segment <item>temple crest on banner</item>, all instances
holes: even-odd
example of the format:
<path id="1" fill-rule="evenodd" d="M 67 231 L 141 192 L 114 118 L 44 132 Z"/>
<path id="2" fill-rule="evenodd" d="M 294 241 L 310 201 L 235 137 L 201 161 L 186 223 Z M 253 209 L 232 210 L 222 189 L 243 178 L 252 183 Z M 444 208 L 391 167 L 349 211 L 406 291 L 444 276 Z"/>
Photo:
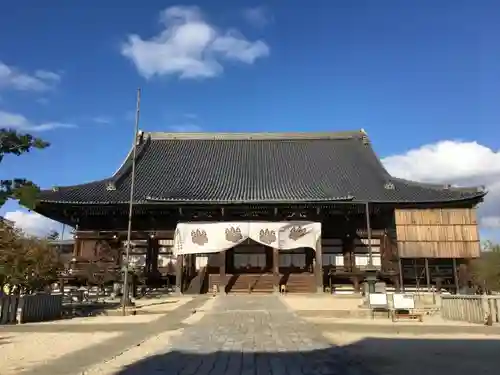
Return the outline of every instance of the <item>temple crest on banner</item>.
<path id="1" fill-rule="evenodd" d="M 301 226 L 295 226 L 290 229 L 289 236 L 288 236 L 291 240 L 296 241 L 305 235 L 306 235 L 307 231 L 306 229 Z"/>
<path id="2" fill-rule="evenodd" d="M 191 239 L 192 243 L 197 245 L 200 246 L 204 246 L 208 241 L 207 233 L 205 230 L 201 229 L 197 229 L 192 231 L 191 232 Z"/>
<path id="3" fill-rule="evenodd" d="M 275 230 L 270 230 L 266 228 L 267 229 L 261 229 L 259 232 L 259 242 L 263 243 L 267 245 L 270 245 L 276 241 L 277 239 Z"/>
<path id="4" fill-rule="evenodd" d="M 242 241 L 243 240 L 243 236 L 241 230 L 239 226 L 229 226 L 231 227 L 225 229 L 225 237 L 228 242 L 231 242 L 236 244 Z"/>

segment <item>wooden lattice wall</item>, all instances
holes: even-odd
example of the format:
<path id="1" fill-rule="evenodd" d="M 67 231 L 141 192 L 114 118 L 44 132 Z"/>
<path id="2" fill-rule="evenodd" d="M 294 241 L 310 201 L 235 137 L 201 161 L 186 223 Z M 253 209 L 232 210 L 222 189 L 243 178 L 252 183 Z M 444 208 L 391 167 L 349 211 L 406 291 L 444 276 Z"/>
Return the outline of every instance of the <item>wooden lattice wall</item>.
<path id="1" fill-rule="evenodd" d="M 475 258 L 480 256 L 480 246 L 476 212 L 475 208 L 452 209 L 395 209 L 395 220 L 399 255 L 403 258 Z"/>

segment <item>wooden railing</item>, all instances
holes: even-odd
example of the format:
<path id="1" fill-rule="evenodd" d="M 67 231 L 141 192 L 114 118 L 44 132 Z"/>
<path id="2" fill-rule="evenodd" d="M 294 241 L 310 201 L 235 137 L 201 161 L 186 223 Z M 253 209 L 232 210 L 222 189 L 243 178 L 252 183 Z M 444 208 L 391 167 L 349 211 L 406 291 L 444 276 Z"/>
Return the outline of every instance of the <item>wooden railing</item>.
<path id="1" fill-rule="evenodd" d="M 479 324 L 500 323 L 500 295 L 441 295 L 441 314 L 444 320 L 449 320 L 460 321 Z"/>

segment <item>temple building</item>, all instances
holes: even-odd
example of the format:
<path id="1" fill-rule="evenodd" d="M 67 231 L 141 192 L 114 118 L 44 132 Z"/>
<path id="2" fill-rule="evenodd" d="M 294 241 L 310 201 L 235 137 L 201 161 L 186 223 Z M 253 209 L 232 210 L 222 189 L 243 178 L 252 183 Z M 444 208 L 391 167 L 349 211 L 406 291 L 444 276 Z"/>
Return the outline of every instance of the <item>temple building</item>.
<path id="1" fill-rule="evenodd" d="M 364 131 L 331 133 L 154 133 L 140 132 L 137 138 L 133 204 L 131 263 L 152 277 L 172 277 L 180 291 L 187 293 L 204 293 L 216 286 L 220 292 L 271 292 L 282 288 L 289 292 L 340 292 L 347 286 L 358 292 L 364 279 L 372 277 L 398 288 L 413 286 L 455 289 L 459 287 L 461 270 L 469 260 L 481 255 L 475 208 L 487 193 L 481 188 L 458 188 L 447 185 L 425 184 L 393 177 L 386 171 Z M 36 211 L 45 216 L 76 228 L 74 257 L 96 257 L 103 247 L 122 255 L 127 234 L 133 151 L 110 178 L 88 183 L 42 191 Z"/>

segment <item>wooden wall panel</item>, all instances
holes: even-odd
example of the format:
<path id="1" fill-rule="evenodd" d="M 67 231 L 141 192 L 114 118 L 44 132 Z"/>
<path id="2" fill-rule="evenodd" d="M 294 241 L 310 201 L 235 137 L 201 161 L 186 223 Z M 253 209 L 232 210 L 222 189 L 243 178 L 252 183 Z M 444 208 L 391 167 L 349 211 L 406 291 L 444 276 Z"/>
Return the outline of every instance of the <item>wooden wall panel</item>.
<path id="1" fill-rule="evenodd" d="M 414 241 L 400 242 L 398 240 L 398 250 L 402 258 L 472 258 L 479 257 L 480 251 L 480 242 L 418 242 Z"/>
<path id="2" fill-rule="evenodd" d="M 454 209 L 395 209 L 395 216 L 396 230 L 399 255 L 403 258 L 474 258 L 480 256 L 480 248 L 476 210 L 472 208 Z"/>

